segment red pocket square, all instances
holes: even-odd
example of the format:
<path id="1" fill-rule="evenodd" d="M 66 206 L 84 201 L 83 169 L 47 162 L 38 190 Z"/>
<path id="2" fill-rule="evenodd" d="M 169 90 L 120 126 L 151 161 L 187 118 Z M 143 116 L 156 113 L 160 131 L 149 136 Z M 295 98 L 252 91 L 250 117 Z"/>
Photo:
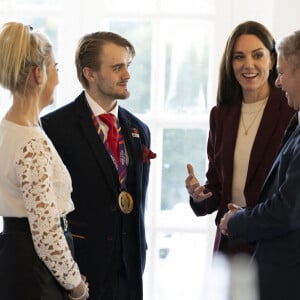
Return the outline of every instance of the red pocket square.
<path id="1" fill-rule="evenodd" d="M 143 162 L 145 163 L 150 161 L 150 159 L 152 159 L 156 158 L 156 153 L 155 153 L 150 150 L 144 145 L 142 145 L 143 157 Z"/>

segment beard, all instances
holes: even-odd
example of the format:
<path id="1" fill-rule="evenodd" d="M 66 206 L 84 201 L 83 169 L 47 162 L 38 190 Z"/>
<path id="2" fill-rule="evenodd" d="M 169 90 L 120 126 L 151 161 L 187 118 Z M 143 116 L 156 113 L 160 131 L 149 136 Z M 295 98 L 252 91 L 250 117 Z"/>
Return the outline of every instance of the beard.
<path id="1" fill-rule="evenodd" d="M 114 99 L 125 99 L 129 98 L 130 94 L 130 92 L 126 89 L 128 88 L 117 84 L 105 84 L 105 82 L 100 82 L 100 84 L 97 84 L 97 89 L 99 94 L 102 94 L 103 96 L 108 97 Z"/>
<path id="2" fill-rule="evenodd" d="M 129 98 L 130 94 L 131 93 L 127 90 L 126 90 L 122 92 L 116 92 L 110 94 L 112 95 L 109 95 L 115 99 L 125 100 L 125 99 Z"/>

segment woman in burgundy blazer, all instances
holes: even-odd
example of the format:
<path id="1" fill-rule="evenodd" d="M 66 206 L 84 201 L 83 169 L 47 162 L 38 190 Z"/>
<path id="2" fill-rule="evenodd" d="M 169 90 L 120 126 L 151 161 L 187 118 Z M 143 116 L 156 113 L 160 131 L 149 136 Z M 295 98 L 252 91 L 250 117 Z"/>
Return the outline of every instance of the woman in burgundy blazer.
<path id="1" fill-rule="evenodd" d="M 207 150 L 209 164 L 207 172 L 205 185 L 201 186 L 193 173 L 192 166 L 188 166 L 189 174 L 186 180 L 186 186 L 190 196 L 190 205 L 197 216 L 203 216 L 217 210 L 216 222 L 217 228 L 214 251 L 221 251 L 227 254 L 233 254 L 242 252 L 253 253 L 253 245 L 243 244 L 229 244 L 226 236 L 221 235 L 218 226 L 220 220 L 228 209 L 227 204 L 232 201 L 233 166 L 235 149 L 240 121 L 242 102 L 246 95 L 244 88 L 235 74 L 233 67 L 233 59 L 240 59 L 240 57 L 234 58 L 235 52 L 235 46 L 241 36 L 256 36 L 268 51 L 273 63 L 265 83 L 269 92 L 265 108 L 251 149 L 248 168 L 244 190 L 244 194 L 247 207 L 252 207 L 256 204 L 260 190 L 277 154 L 286 128 L 294 112 L 288 105 L 284 93 L 275 87 L 277 54 L 275 48 L 275 41 L 267 29 L 258 22 L 248 21 L 237 26 L 229 38 L 223 56 L 220 67 L 219 82 L 217 101 L 217 106 L 213 107 L 210 114 L 210 126 Z M 260 50 L 255 48 L 253 56 Z M 245 53 L 240 53 L 242 58 L 246 57 Z M 256 55 L 252 60 L 258 59 Z"/>

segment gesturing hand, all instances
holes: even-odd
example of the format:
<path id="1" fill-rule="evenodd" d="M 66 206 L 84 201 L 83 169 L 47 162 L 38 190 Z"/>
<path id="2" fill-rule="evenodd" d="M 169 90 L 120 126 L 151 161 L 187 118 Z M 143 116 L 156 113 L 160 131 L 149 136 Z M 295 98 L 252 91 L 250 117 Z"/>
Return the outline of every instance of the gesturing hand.
<path id="1" fill-rule="evenodd" d="M 189 194 L 196 203 L 200 202 L 212 196 L 212 193 L 210 192 L 204 193 L 205 187 L 200 185 L 200 184 L 197 178 L 195 177 L 194 172 L 193 166 L 191 164 L 187 164 L 188 177 L 185 179 L 186 188 Z"/>

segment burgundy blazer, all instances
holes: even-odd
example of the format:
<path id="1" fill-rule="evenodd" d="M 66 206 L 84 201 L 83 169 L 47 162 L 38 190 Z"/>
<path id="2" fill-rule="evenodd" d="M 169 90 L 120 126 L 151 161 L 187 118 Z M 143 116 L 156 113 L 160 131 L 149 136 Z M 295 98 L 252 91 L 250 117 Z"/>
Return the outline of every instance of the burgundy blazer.
<path id="1" fill-rule="evenodd" d="M 208 159 L 208 169 L 206 175 L 206 182 L 205 186 L 206 190 L 212 192 L 213 196 L 199 203 L 194 203 L 190 197 L 190 205 L 197 216 L 203 216 L 217 210 L 216 225 L 218 225 L 225 212 L 228 211 L 227 204 L 231 202 L 232 194 L 233 163 L 235 146 L 239 124 L 241 109 L 241 103 L 213 107 L 210 114 L 210 126 L 207 149 Z M 295 111 L 288 106 L 284 93 L 280 89 L 274 88 L 272 90 L 264 111 L 262 119 L 251 151 L 248 171 L 244 191 L 247 207 L 253 207 L 257 202 L 260 191 L 268 173 L 276 157 L 286 128 L 291 118 Z M 226 236 L 221 235 L 217 226 L 217 231 L 214 250 L 219 250 L 228 254 L 232 254 L 240 252 L 245 252 L 252 253 L 253 249 L 252 245 L 233 244 L 229 244 Z"/>

